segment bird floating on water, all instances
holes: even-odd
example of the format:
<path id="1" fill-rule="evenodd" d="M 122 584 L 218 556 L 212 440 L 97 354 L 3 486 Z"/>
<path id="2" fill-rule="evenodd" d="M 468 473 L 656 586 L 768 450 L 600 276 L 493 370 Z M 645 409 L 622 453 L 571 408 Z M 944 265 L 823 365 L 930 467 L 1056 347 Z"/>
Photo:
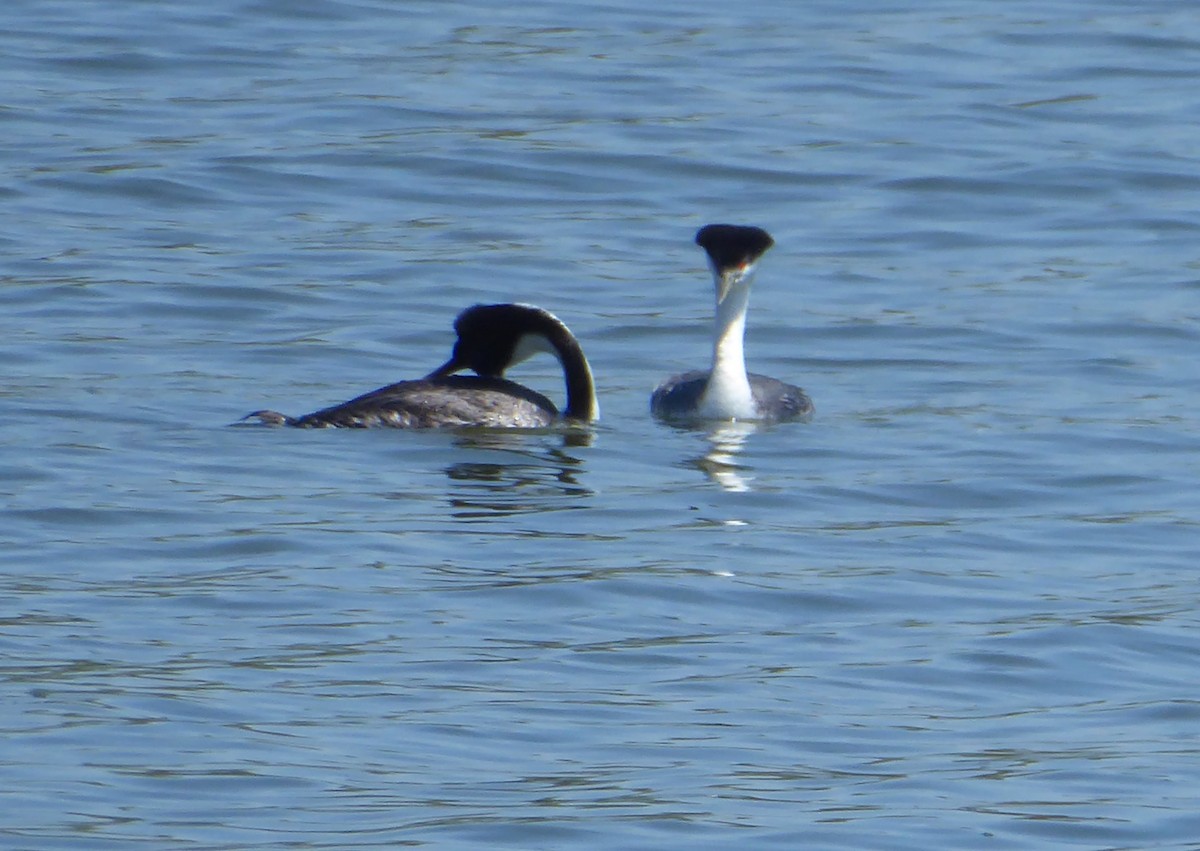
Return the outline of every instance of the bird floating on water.
<path id="1" fill-rule="evenodd" d="M 450 359 L 423 378 L 398 382 L 303 416 L 292 417 L 265 409 L 247 415 L 265 424 L 306 428 L 342 427 L 347 428 L 389 427 L 410 429 L 452 427 L 538 428 L 561 422 L 588 422 L 599 418 L 591 369 L 579 343 L 564 323 L 547 310 L 525 304 L 475 305 L 461 312 L 453 323 L 457 338 Z M 553 354 L 562 366 L 566 388 L 566 407 L 561 413 L 547 397 L 502 376 L 510 367 L 540 352 Z M 454 374 L 469 367 L 476 375 Z"/>
<path id="2" fill-rule="evenodd" d="M 712 369 L 685 372 L 665 380 L 651 395 L 651 410 L 656 416 L 672 420 L 745 420 L 771 422 L 809 418 L 814 410 L 813 403 L 802 389 L 775 379 L 746 371 L 743 348 L 746 318 L 752 280 L 759 260 L 775 242 L 766 231 L 758 227 L 711 223 L 698 231 L 694 241 L 706 251 L 716 290 L 716 307 Z"/>

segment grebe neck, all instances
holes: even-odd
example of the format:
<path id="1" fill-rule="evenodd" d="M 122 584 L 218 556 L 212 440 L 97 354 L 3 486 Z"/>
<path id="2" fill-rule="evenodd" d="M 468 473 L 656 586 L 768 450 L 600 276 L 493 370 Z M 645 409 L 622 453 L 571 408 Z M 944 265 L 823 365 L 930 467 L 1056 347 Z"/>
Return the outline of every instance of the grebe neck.
<path id="1" fill-rule="evenodd" d="M 596 399 L 593 376 L 588 362 L 579 343 L 563 323 L 551 314 L 545 314 L 546 320 L 535 332 L 549 347 L 563 369 L 566 391 L 566 406 L 561 415 L 567 419 L 590 421 L 599 419 L 599 407 Z M 521 345 L 537 343 L 523 340 Z"/>
<path id="2" fill-rule="evenodd" d="M 724 298 L 718 300 L 715 320 L 712 368 L 706 388 L 700 402 L 700 413 L 708 417 L 728 419 L 754 418 L 756 412 L 752 392 L 745 368 L 744 351 L 744 333 L 750 293 L 749 275 L 729 286 Z M 722 289 L 718 281 L 718 293 Z"/>

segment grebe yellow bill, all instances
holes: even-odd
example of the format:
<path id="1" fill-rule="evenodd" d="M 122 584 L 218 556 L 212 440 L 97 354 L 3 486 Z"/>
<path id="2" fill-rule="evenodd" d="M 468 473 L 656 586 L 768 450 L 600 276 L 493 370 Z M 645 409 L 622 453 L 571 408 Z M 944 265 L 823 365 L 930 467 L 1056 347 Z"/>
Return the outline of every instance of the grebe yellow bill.
<path id="1" fill-rule="evenodd" d="M 415 428 L 464 427 L 529 428 L 542 427 L 563 421 L 586 422 L 599 418 L 591 370 L 580 345 L 564 323 L 548 311 L 526 304 L 475 305 L 461 312 L 453 323 L 457 338 L 450 359 L 423 378 L 398 382 L 303 416 L 292 417 L 267 409 L 247 415 L 265 424 L 309 428 L 366 428 L 370 427 Z M 547 397 L 502 376 L 508 368 L 540 352 L 554 354 L 563 369 L 567 401 L 562 414 Z M 475 376 L 455 375 L 462 369 L 473 369 Z"/>
<path id="2" fill-rule="evenodd" d="M 772 422 L 810 418 L 814 410 L 812 402 L 802 389 L 775 379 L 746 371 L 744 357 L 744 334 L 752 280 L 760 258 L 775 243 L 770 235 L 759 227 L 711 223 L 697 231 L 695 242 L 705 250 L 715 283 L 716 304 L 712 366 L 708 371 L 690 371 L 667 379 L 651 395 L 651 412 L 657 416 L 676 421 L 735 420 Z"/>

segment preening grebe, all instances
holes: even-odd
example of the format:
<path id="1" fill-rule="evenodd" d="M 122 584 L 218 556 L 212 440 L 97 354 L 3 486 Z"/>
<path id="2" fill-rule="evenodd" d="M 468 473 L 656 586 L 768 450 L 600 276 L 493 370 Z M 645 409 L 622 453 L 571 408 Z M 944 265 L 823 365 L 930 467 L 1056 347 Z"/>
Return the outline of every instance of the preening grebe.
<path id="1" fill-rule="evenodd" d="M 668 378 L 651 395 L 651 410 L 656 416 L 676 420 L 742 420 L 777 421 L 808 418 L 814 410 L 812 402 L 800 388 L 769 377 L 746 373 L 743 349 L 746 316 L 752 279 L 759 259 L 775 242 L 762 228 L 723 224 L 709 224 L 698 231 L 694 241 L 706 251 L 716 287 L 716 314 L 712 369 L 708 371 L 692 371 Z"/>
<path id="2" fill-rule="evenodd" d="M 448 361 L 425 377 L 385 386 L 341 404 L 294 418 L 272 411 L 258 411 L 247 416 L 269 424 L 311 428 L 334 427 L 361 427 L 424 428 L 466 426 L 524 428 L 547 426 L 559 420 L 590 421 L 599 417 L 590 367 L 579 344 L 564 323 L 548 311 L 521 303 L 472 306 L 460 313 L 453 324 L 458 338 Z M 561 416 L 553 403 L 543 395 L 502 377 L 506 369 L 542 351 L 555 355 L 563 368 L 568 402 Z M 475 376 L 453 375 L 466 367 L 477 372 Z"/>

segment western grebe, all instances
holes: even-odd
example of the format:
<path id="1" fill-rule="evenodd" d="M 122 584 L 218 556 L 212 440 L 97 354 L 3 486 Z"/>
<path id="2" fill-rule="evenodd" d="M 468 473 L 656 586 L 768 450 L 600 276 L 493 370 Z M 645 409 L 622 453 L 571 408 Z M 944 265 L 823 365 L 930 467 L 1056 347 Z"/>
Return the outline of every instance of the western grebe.
<path id="1" fill-rule="evenodd" d="M 651 395 L 651 410 L 656 416 L 676 420 L 739 420 L 778 421 L 808 418 L 814 410 L 812 402 L 802 389 L 769 377 L 746 373 L 743 348 L 746 318 L 752 279 L 759 259 L 775 243 L 770 235 L 759 227 L 722 224 L 709 224 L 698 231 L 694 241 L 706 251 L 716 288 L 716 313 L 712 368 L 708 371 L 690 371 L 667 379 Z"/>
<path id="2" fill-rule="evenodd" d="M 561 420 L 590 421 L 599 417 L 591 369 L 578 342 L 563 322 L 544 309 L 524 304 L 475 305 L 461 312 L 453 323 L 457 338 L 450 360 L 423 378 L 398 382 L 354 398 L 350 401 L 294 418 L 267 409 L 247 415 L 268 424 L 312 428 L 337 427 L 360 428 L 374 427 L 423 428 L 474 426 L 509 428 L 543 427 Z M 567 401 L 562 414 L 544 395 L 502 377 L 506 369 L 542 351 L 555 355 L 564 371 Z M 466 367 L 477 372 L 475 376 L 453 375 Z"/>

